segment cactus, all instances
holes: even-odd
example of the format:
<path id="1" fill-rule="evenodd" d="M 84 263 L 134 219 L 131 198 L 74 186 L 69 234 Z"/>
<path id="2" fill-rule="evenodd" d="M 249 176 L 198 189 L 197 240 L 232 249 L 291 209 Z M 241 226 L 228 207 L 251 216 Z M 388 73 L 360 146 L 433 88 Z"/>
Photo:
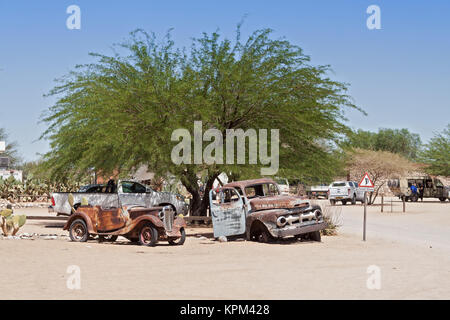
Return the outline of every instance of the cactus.
<path id="1" fill-rule="evenodd" d="M 0 223 L 3 233 L 4 236 L 15 235 L 18 231 L 26 222 L 26 216 L 24 215 L 12 215 L 13 211 L 10 209 L 5 209 L 0 212 L 1 217 L 0 218 Z"/>

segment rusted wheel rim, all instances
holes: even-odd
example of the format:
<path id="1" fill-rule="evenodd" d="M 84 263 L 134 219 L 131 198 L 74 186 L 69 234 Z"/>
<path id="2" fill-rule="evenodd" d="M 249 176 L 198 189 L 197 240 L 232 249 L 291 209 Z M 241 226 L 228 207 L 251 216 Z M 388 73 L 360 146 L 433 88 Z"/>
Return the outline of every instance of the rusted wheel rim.
<path id="1" fill-rule="evenodd" d="M 72 234 L 74 238 L 74 239 L 79 240 L 83 239 L 86 233 L 86 231 L 84 227 L 81 223 L 77 223 L 73 228 L 72 230 Z"/>
<path id="2" fill-rule="evenodd" d="M 147 244 L 151 242 L 152 238 L 152 233 L 150 227 L 144 227 L 141 232 L 141 239 L 143 243 Z"/>

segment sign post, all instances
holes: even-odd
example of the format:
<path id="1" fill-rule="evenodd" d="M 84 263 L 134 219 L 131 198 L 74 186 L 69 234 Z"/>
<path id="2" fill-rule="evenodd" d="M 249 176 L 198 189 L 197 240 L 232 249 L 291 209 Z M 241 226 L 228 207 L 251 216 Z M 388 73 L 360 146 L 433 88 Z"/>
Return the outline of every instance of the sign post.
<path id="1" fill-rule="evenodd" d="M 373 192 L 374 190 L 374 185 L 367 172 L 366 172 L 361 180 L 358 185 L 361 189 L 362 187 L 364 191 L 364 208 L 363 229 L 363 241 L 366 241 L 366 233 L 367 213 L 367 192 Z"/>

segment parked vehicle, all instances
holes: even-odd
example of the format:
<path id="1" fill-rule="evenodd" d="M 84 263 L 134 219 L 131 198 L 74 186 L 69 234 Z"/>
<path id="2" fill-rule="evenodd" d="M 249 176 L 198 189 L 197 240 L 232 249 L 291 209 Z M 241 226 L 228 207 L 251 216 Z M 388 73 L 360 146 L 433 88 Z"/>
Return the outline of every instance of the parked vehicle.
<path id="1" fill-rule="evenodd" d="M 77 191 L 80 193 L 106 193 L 106 191 L 107 185 L 97 184 L 91 184 L 83 186 Z"/>
<path id="2" fill-rule="evenodd" d="M 331 205 L 335 205 L 337 201 L 341 201 L 344 206 L 349 202 L 354 205 L 357 201 L 364 202 L 364 190 L 358 187 L 358 183 L 351 181 L 335 181 L 330 185 L 328 197 L 330 201 Z"/>
<path id="3" fill-rule="evenodd" d="M 327 184 L 321 184 L 317 185 L 308 187 L 307 186 L 306 193 L 309 199 L 313 199 L 322 197 L 326 199 L 328 199 L 328 192 L 331 185 Z"/>
<path id="4" fill-rule="evenodd" d="M 138 206 L 124 206 L 112 208 L 103 208 L 100 206 L 82 205 L 75 210 L 73 207 L 74 203 L 74 197 L 70 193 L 68 200 L 71 209 L 75 211 L 68 220 L 63 229 L 69 231 L 70 240 L 77 242 L 86 242 L 90 236 L 98 236 L 99 241 L 107 241 L 114 242 L 120 235 L 133 242 L 138 242 L 142 245 L 151 246 L 155 246 L 158 241 L 167 241 L 172 245 L 180 245 L 184 244 L 186 236 L 185 231 L 186 223 L 182 215 L 176 216 L 174 211 L 171 206 L 146 208 Z"/>
<path id="5" fill-rule="evenodd" d="M 411 200 L 409 201 L 416 202 L 420 198 L 437 198 L 444 203 L 448 199 L 450 199 L 450 187 L 443 184 L 438 178 L 434 178 L 430 176 L 411 176 L 409 177 L 405 177 L 398 179 L 392 179 L 388 181 L 388 186 L 393 194 L 401 199 L 405 198 L 406 201 Z M 411 187 L 414 184 L 417 188 L 418 192 L 415 194 L 412 192 Z"/>
<path id="6" fill-rule="evenodd" d="M 279 189 L 281 193 L 282 194 L 286 195 L 290 194 L 290 186 L 288 180 L 289 179 L 283 178 L 276 178 L 276 181 L 278 185 Z"/>
<path id="7" fill-rule="evenodd" d="M 77 193 L 73 193 L 75 210 L 81 206 L 83 198 L 90 206 L 115 207 L 137 205 L 147 208 L 158 206 L 165 206 L 170 205 L 176 214 L 181 214 L 186 215 L 188 211 L 188 206 L 182 195 L 166 192 L 158 192 L 153 190 L 149 187 L 133 181 L 119 181 L 118 188 L 105 185 L 91 185 L 83 187 Z M 50 212 L 55 212 L 59 215 L 70 215 L 72 211 L 68 201 L 68 197 L 69 193 L 53 193 L 51 198 L 52 206 L 48 208 Z"/>
<path id="8" fill-rule="evenodd" d="M 210 205 L 215 237 L 225 236 L 244 235 L 249 240 L 268 242 L 274 238 L 280 238 L 290 236 L 317 241 L 321 240 L 320 230 L 325 229 L 327 225 L 323 218 L 321 206 L 312 206 L 310 202 L 299 197 L 282 195 L 277 184 L 271 179 L 257 179 L 234 182 L 227 184 L 223 187 L 211 190 L 210 195 Z"/>

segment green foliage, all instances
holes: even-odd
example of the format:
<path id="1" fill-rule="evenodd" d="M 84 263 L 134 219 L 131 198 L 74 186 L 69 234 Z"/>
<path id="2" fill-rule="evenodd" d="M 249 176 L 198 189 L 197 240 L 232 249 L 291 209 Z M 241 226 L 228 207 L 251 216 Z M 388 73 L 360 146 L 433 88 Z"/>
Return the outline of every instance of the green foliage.
<path id="1" fill-rule="evenodd" d="M 421 154 L 421 160 L 429 166 L 426 169 L 427 172 L 435 175 L 450 176 L 450 124 L 448 124 L 446 128 L 440 133 L 436 133 L 426 146 Z"/>
<path id="2" fill-rule="evenodd" d="M 217 128 L 225 134 L 225 129 L 268 129 L 275 128 L 280 130 L 280 169 L 278 176 L 329 179 L 336 167 L 330 147 L 349 131 L 345 124 L 344 108 L 356 108 L 347 94 L 347 85 L 328 78 L 329 66 L 312 66 L 302 49 L 283 39 L 273 40 L 269 29 L 255 31 L 246 41 L 242 41 L 238 27 L 235 40 L 222 39 L 217 32 L 194 40 L 190 51 L 177 49 L 169 34 L 159 43 L 154 36 L 139 30 L 132 33 L 129 41 L 117 47 L 115 56 L 91 54 L 98 61 L 91 64 L 78 66 L 48 94 L 58 99 L 42 119 L 49 125 L 42 137 L 50 140 L 52 151 L 45 155 L 45 168 L 55 177 L 82 176 L 94 168 L 107 174 L 119 169 L 121 176 L 144 163 L 160 176 L 169 172 L 176 176 L 191 193 L 198 193 L 197 172 L 206 171 L 208 182 L 221 172 L 244 177 L 258 176 L 261 165 L 174 165 L 170 157 L 172 148 L 178 143 L 169 141 L 174 129 L 185 128 L 192 132 L 194 120 L 203 120 L 204 129 Z"/>
<path id="3" fill-rule="evenodd" d="M 18 202 L 47 201 L 52 192 L 73 192 L 78 190 L 83 183 L 77 182 L 68 183 L 54 182 L 50 183 L 48 182 L 30 178 L 23 183 L 17 181 L 11 177 L 6 180 L 0 179 L 0 198 L 5 199 L 11 202 Z"/>
<path id="4" fill-rule="evenodd" d="M 347 147 L 378 151 L 386 151 L 399 154 L 411 160 L 417 159 L 421 146 L 421 140 L 418 134 L 410 133 L 408 129 L 397 129 L 381 128 L 376 132 L 366 131 L 359 129 L 348 136 L 343 145 Z"/>

